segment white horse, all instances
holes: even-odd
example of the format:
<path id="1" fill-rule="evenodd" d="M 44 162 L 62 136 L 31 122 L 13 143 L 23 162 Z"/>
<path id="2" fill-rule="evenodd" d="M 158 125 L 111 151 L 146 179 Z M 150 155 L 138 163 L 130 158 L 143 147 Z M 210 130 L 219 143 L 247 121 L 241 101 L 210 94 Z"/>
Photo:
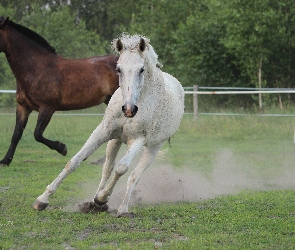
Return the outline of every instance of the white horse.
<path id="1" fill-rule="evenodd" d="M 112 47 L 120 56 L 117 65 L 120 87 L 113 95 L 106 110 L 103 120 L 93 132 L 81 150 L 68 162 L 63 170 L 53 182 L 47 186 L 46 191 L 40 196 L 37 199 L 33 206 L 36 210 L 44 210 L 49 203 L 49 196 L 54 193 L 65 177 L 75 170 L 83 160 L 87 158 L 99 147 L 104 143 L 108 141 L 106 152 L 106 160 L 103 167 L 101 180 L 97 191 L 93 201 L 88 203 L 89 210 L 99 208 L 103 211 L 107 210 L 107 203 L 115 185 L 119 178 L 127 172 L 131 162 L 139 152 L 143 149 L 143 153 L 138 164 L 129 176 L 127 183 L 127 189 L 122 203 L 118 209 L 118 216 L 133 216 L 128 210 L 128 204 L 133 188 L 146 168 L 151 165 L 161 147 L 166 140 L 175 133 L 178 128 L 184 112 L 184 92 L 182 87 L 178 80 L 172 76 L 160 70 L 157 55 L 154 51 L 147 38 L 142 36 L 136 35 L 132 36 L 124 34 L 119 38 L 112 41 Z M 115 159 L 120 147 L 122 143 L 126 143 L 128 150 L 124 157 L 115 165 Z M 107 185 L 107 182 L 114 168 L 114 174 Z"/>

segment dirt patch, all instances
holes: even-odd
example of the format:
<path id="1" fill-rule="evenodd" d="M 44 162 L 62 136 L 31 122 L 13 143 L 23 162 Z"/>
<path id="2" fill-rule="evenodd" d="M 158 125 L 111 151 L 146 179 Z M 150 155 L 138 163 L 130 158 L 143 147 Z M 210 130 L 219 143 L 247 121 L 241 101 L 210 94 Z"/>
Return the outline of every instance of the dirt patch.
<path id="1" fill-rule="evenodd" d="M 163 165 L 159 164 L 160 160 L 155 162 L 152 166 L 143 173 L 139 182 L 133 192 L 129 205 L 169 203 L 173 203 L 183 201 L 196 202 L 204 199 L 213 198 L 222 195 L 235 194 L 243 190 L 261 190 L 288 189 L 294 189 L 295 185 L 293 179 L 295 175 L 295 169 L 284 169 L 277 173 L 269 174 L 269 171 L 276 171 L 274 170 L 267 170 L 268 174 L 267 176 L 257 172 L 256 167 L 243 165 L 238 160 L 230 150 L 222 150 L 217 155 L 212 170 L 205 174 L 193 169 L 192 165 L 180 169 L 176 169 L 169 165 Z M 130 173 L 130 170 L 118 182 L 108 203 L 110 210 L 117 209 L 122 201 L 126 188 L 127 179 Z M 99 182 L 82 184 L 81 189 L 85 190 L 85 196 L 81 198 L 78 202 L 90 201 L 94 196 Z"/>

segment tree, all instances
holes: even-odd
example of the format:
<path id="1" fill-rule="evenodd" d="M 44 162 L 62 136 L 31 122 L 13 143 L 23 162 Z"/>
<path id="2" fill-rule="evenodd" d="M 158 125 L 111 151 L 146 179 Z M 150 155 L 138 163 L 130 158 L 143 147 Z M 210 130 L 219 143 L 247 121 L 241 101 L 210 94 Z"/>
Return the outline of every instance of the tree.
<path id="1" fill-rule="evenodd" d="M 75 17 L 70 12 L 68 6 L 58 7 L 53 11 L 48 7 L 32 6 L 32 10 L 30 15 L 24 17 L 22 22 L 25 26 L 30 28 L 44 37 L 57 51 L 57 53 L 65 57 L 72 58 L 77 58 L 101 55 L 105 53 L 104 47 L 105 43 L 101 41 L 99 35 L 92 31 L 88 31 L 83 20 L 76 22 Z"/>
<path id="2" fill-rule="evenodd" d="M 271 74 L 271 71 L 278 72 L 282 62 L 286 70 L 289 62 L 295 60 L 290 58 L 291 54 L 289 54 L 287 62 L 281 60 L 277 61 L 271 59 L 281 57 L 288 51 L 294 51 L 294 29 L 290 30 L 290 22 L 294 21 L 294 2 L 268 0 L 260 2 L 253 0 L 227 0 L 225 1 L 215 1 L 215 12 L 218 16 L 220 22 L 226 23 L 226 34 L 221 41 L 224 46 L 239 59 L 239 62 L 242 66 L 243 74 L 248 75 L 252 83 L 260 88 L 272 84 L 265 80 L 270 79 L 266 74 Z M 279 74 L 276 77 L 276 85 L 278 88 L 282 79 L 278 80 Z M 260 109 L 262 109 L 262 101 L 260 95 Z"/>
<path id="3" fill-rule="evenodd" d="M 179 25 L 178 29 L 173 34 L 176 43 L 173 52 L 173 58 L 175 61 L 175 66 L 174 71 L 181 81 L 182 85 L 187 86 L 197 85 L 214 87 L 219 86 L 243 86 L 247 80 L 246 76 L 241 75 L 239 64 L 237 59 L 221 42 L 226 33 L 226 27 L 225 23 L 219 22 L 210 4 L 206 3 L 198 6 L 191 15 L 187 17 L 186 22 Z M 238 97 L 228 96 L 217 96 L 210 98 L 201 97 L 206 106 L 228 104 L 232 102 L 239 103 L 240 106 L 247 106 L 249 100 L 246 96 Z"/>
<path id="4" fill-rule="evenodd" d="M 269 0 L 262 2 L 251 0 L 211 0 L 199 6 L 192 15 L 188 16 L 186 22 L 180 25 L 174 33 L 176 44 L 173 58 L 177 65 L 176 69 L 184 85 L 189 85 L 193 82 L 207 86 L 232 86 L 255 87 L 275 87 L 292 86 L 291 80 L 295 75 L 293 66 L 295 61 L 294 41 L 295 28 L 293 24 L 295 20 L 295 3 L 291 2 Z M 242 98 L 248 103 L 251 99 L 256 100 L 256 96 L 248 97 L 236 97 L 236 101 L 240 102 Z M 227 100 L 223 97 L 217 97 L 223 103 Z M 262 109 L 262 99 L 260 99 L 260 106 Z"/>
<path id="5" fill-rule="evenodd" d="M 143 1 L 141 0 L 139 12 L 133 12 L 130 24 L 127 31 L 131 33 L 138 33 L 143 34 L 150 38 L 152 44 L 156 52 L 159 56 L 159 60 L 163 63 L 165 71 L 169 72 L 175 76 L 175 70 L 178 66 L 176 63 L 173 52 L 177 42 L 173 34 L 180 24 L 185 22 L 187 17 L 193 13 L 195 8 L 199 5 L 198 1 L 160 0 Z"/>

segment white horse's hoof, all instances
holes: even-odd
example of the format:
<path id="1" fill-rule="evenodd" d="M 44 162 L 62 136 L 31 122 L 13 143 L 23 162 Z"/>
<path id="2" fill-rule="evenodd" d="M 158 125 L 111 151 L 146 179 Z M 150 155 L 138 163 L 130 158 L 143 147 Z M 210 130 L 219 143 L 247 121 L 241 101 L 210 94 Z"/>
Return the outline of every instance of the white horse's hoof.
<path id="1" fill-rule="evenodd" d="M 33 203 L 33 208 L 38 211 L 42 211 L 43 210 L 47 208 L 45 207 L 47 207 L 49 203 L 44 203 L 37 200 Z"/>
<path id="2" fill-rule="evenodd" d="M 126 212 L 124 213 L 118 213 L 117 216 L 118 218 L 123 217 L 131 218 L 135 218 L 135 214 L 132 212 Z"/>
<path id="3" fill-rule="evenodd" d="M 105 204 L 101 206 L 98 205 L 92 201 L 93 202 L 85 202 L 81 204 L 79 204 L 79 211 L 83 213 L 96 213 L 107 212 L 109 207 L 107 204 Z"/>

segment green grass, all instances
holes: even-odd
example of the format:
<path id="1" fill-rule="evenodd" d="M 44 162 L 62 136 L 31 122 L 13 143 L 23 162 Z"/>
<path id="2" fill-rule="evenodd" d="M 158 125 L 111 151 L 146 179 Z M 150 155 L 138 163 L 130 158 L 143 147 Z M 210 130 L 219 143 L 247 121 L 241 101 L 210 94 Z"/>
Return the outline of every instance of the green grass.
<path id="1" fill-rule="evenodd" d="M 37 117 L 33 115 L 30 119 L 10 167 L 0 169 L 0 249 L 178 249 L 295 249 L 295 192 L 292 188 L 277 190 L 270 188 L 266 191 L 244 190 L 235 195 L 222 195 L 215 198 L 192 202 L 182 202 L 171 204 L 142 204 L 129 208 L 138 215 L 133 219 L 117 218 L 112 214 L 81 214 L 77 212 L 69 212 L 66 207 L 80 199 L 86 192 L 84 183 L 98 183 L 101 175 L 101 167 L 90 165 L 89 162 L 104 155 L 105 146 L 100 149 L 67 178 L 51 198 L 49 207 L 45 211 L 36 212 L 30 206 L 60 172 L 68 161 L 81 147 L 102 118 L 101 116 L 54 116 L 44 136 L 67 143 L 69 156 L 64 157 L 34 141 L 33 132 Z M 216 166 L 231 165 L 244 173 L 250 173 L 254 178 L 271 179 L 286 170 L 294 168 L 295 156 L 294 133 L 295 117 L 267 117 L 245 116 L 238 117 L 214 116 L 200 116 L 195 123 L 192 116 L 186 114 L 179 129 L 171 141 L 171 146 L 164 155 L 156 160 L 155 165 L 163 165 L 168 164 L 179 170 L 190 169 L 211 178 Z M 0 115 L 1 140 L 0 151 L 3 158 L 7 150 L 13 129 L 15 116 Z M 166 143 L 163 150 L 170 146 Z"/>

